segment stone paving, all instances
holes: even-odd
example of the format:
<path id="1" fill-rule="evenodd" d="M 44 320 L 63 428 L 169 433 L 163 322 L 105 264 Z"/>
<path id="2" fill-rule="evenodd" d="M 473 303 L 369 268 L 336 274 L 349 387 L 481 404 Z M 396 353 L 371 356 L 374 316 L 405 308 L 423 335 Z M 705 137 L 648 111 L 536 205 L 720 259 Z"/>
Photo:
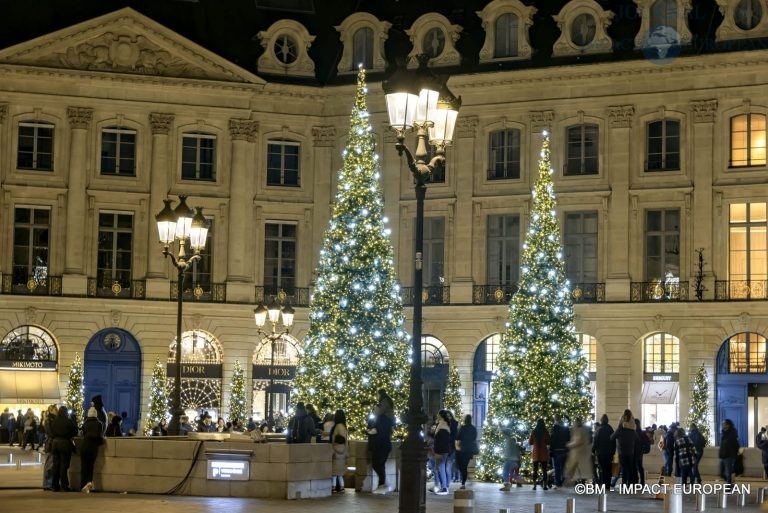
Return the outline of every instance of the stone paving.
<path id="1" fill-rule="evenodd" d="M 1 466 L 8 461 L 8 448 L 3 446 L 0 450 L 0 503 L 2 511 L 13 511 L 18 508 L 37 513 L 58 513 L 74 511 L 81 513 L 124 513 L 128 511 L 155 511 L 160 507 L 164 513 L 209 513 L 213 511 L 225 511 L 229 513 L 251 513 L 255 511 L 269 511 L 288 513 L 397 512 L 398 508 L 398 494 L 382 496 L 349 492 L 327 498 L 292 501 L 278 500 L 97 493 L 61 493 L 45 492 L 40 489 L 41 469 L 40 465 Z M 529 485 L 509 492 L 500 492 L 496 484 L 472 483 L 467 487 L 475 491 L 475 513 L 498 513 L 500 509 L 509 508 L 514 513 L 533 513 L 536 503 L 543 503 L 545 513 L 565 513 L 567 498 L 576 498 L 576 513 L 597 512 L 597 498 L 592 495 L 576 495 L 573 488 L 545 491 L 533 491 Z M 664 511 L 663 501 L 654 499 L 652 495 L 632 496 L 609 492 L 607 503 L 609 512 L 632 513 L 660 513 Z M 747 512 L 768 511 L 768 502 L 763 505 L 755 505 L 757 489 L 767 483 L 751 481 L 752 493 L 745 508 L 737 508 L 735 496 L 730 498 L 727 509 Z M 452 493 L 446 497 L 427 493 L 427 513 L 440 513 L 453 511 Z M 14 460 L 32 463 L 36 456 L 29 451 L 22 453 L 14 449 Z M 683 496 L 683 513 L 695 512 L 695 496 Z M 707 497 L 707 511 L 723 511 L 715 508 L 715 497 Z"/>

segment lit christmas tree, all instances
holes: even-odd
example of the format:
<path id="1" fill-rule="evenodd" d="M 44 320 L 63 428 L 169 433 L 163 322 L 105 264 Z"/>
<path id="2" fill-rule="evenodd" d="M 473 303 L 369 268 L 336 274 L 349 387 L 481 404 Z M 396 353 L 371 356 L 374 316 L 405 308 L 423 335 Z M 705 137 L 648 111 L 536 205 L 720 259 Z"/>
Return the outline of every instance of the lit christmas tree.
<path id="1" fill-rule="evenodd" d="M 462 406 L 461 383 L 457 368 L 452 363 L 449 369 L 447 382 L 443 400 L 443 406 L 444 408 L 453 412 L 454 416 L 459 423 L 463 422 Z"/>
<path id="2" fill-rule="evenodd" d="M 404 327 L 400 289 L 395 277 L 392 248 L 384 214 L 384 204 L 379 182 L 378 157 L 374 152 L 374 141 L 366 104 L 365 71 L 360 69 L 355 102 L 351 115 L 349 136 L 338 180 L 338 186 L 329 227 L 326 231 L 316 274 L 316 282 L 310 307 L 310 326 L 299 362 L 292 396 L 294 400 L 314 403 L 320 415 L 340 408 L 345 410 L 350 437 L 358 439 L 365 439 L 367 417 L 375 408 L 378 389 L 384 388 L 393 399 L 396 413 L 401 413 L 406 403 L 410 345 Z"/>
<path id="3" fill-rule="evenodd" d="M 70 368 L 69 379 L 67 387 L 67 392 L 65 402 L 66 407 L 73 412 L 78 423 L 81 424 L 84 420 L 84 395 L 83 372 L 83 366 L 79 354 L 75 354 L 75 358 Z"/>
<path id="4" fill-rule="evenodd" d="M 154 427 L 162 420 L 167 419 L 169 407 L 166 389 L 166 370 L 159 357 L 154 365 L 150 388 L 150 404 L 144 429 L 144 435 L 148 436 Z"/>
<path id="5" fill-rule="evenodd" d="M 246 412 L 246 398 L 244 374 L 239 361 L 235 361 L 230 393 L 229 410 L 229 421 L 237 420 L 241 426 L 245 426 Z"/>
<path id="6" fill-rule="evenodd" d="M 709 446 L 710 438 L 709 413 L 709 407 L 708 398 L 709 394 L 708 375 L 703 362 L 696 374 L 691 395 L 690 412 L 688 418 L 688 425 L 695 424 L 705 441 Z"/>
<path id="7" fill-rule="evenodd" d="M 543 418 L 548 427 L 552 426 L 556 414 L 569 421 L 590 419 L 591 403 L 586 359 L 582 355 L 582 349 L 574 334 L 573 315 L 569 287 L 564 275 L 564 264 L 555 209 L 555 198 L 551 174 L 549 136 L 545 131 L 539 163 L 539 177 L 534 187 L 530 224 L 523 247 L 519 288 L 510 303 L 507 327 L 501 346 L 489 401 L 489 412 L 484 429 L 477 472 L 481 479 L 498 481 L 502 472 L 504 445 L 503 429 L 510 430 L 519 443 L 526 441 L 538 418 Z"/>

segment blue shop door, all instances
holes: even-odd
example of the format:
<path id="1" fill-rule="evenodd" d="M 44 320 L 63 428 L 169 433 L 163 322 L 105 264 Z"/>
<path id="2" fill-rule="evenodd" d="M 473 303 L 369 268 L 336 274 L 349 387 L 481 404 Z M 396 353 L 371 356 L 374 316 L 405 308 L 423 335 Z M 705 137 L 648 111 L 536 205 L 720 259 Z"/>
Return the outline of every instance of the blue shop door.
<path id="1" fill-rule="evenodd" d="M 111 328 L 97 333 L 88 344 L 85 351 L 84 372 L 85 404 L 86 410 L 90 405 L 91 397 L 101 394 L 107 412 L 112 411 L 119 415 L 127 413 L 122 426 L 123 431 L 127 433 L 130 428 L 138 429 L 137 421 L 140 415 L 141 383 L 141 351 L 135 338 L 125 330 Z"/>

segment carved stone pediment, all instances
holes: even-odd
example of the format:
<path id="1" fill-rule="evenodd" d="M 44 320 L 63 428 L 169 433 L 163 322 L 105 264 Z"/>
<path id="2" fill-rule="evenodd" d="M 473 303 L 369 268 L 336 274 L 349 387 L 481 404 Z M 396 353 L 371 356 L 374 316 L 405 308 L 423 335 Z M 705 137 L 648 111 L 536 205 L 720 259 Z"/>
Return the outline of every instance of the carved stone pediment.
<path id="1" fill-rule="evenodd" d="M 11 47 L 0 51 L 0 63 L 75 70 L 143 75 L 260 84 L 265 83 L 262 79 L 235 65 L 130 8 L 124 8 L 117 11 Z"/>

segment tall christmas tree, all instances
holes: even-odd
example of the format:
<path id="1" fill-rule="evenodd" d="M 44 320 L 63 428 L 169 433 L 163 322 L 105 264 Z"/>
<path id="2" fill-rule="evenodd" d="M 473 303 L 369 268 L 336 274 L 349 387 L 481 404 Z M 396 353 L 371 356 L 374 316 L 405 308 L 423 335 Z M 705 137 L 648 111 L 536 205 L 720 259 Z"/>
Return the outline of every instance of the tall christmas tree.
<path id="1" fill-rule="evenodd" d="M 367 417 L 375 408 L 378 388 L 386 389 L 394 401 L 396 413 L 402 412 L 406 401 L 410 346 L 404 325 L 399 286 L 395 278 L 392 247 L 384 215 L 384 204 L 379 182 L 379 165 L 366 104 L 365 72 L 362 68 L 358 75 L 357 91 L 351 115 L 349 136 L 338 178 L 338 186 L 329 227 L 326 231 L 316 273 L 316 282 L 310 306 L 310 326 L 299 362 L 292 397 L 299 401 L 312 402 L 320 413 L 345 409 L 350 437 L 359 439 L 366 438 Z"/>
<path id="2" fill-rule="evenodd" d="M 84 395 L 83 372 L 83 366 L 79 354 L 76 354 L 73 362 L 70 368 L 69 379 L 67 387 L 67 392 L 65 402 L 66 407 L 73 412 L 78 423 L 84 422 Z"/>
<path id="3" fill-rule="evenodd" d="M 463 415 L 462 410 L 461 380 L 457 370 L 454 364 L 450 364 L 446 386 L 443 401 L 443 406 L 444 408 L 453 412 L 455 418 L 461 423 Z"/>
<path id="4" fill-rule="evenodd" d="M 688 425 L 695 424 L 708 446 L 710 442 L 709 407 L 709 395 L 708 374 L 702 362 L 695 377 L 691 397 L 690 412 L 688 418 Z"/>
<path id="5" fill-rule="evenodd" d="M 150 404 L 144 429 L 144 434 L 149 435 L 152 429 L 156 426 L 158 422 L 167 418 L 169 407 L 166 389 L 166 371 L 165 367 L 159 358 L 157 358 L 153 371 L 150 387 Z"/>
<path id="6" fill-rule="evenodd" d="M 234 421 L 236 419 L 241 427 L 245 425 L 246 413 L 246 401 L 245 382 L 243 370 L 238 359 L 235 363 L 231 385 L 229 405 L 229 420 Z"/>
<path id="7" fill-rule="evenodd" d="M 589 419 L 591 410 L 586 359 L 574 333 L 573 316 L 569 287 L 564 275 L 564 265 L 555 207 L 555 197 L 551 174 L 549 136 L 545 131 L 539 165 L 539 176 L 532 193 L 533 201 L 530 223 L 523 249 L 519 289 L 510 302 L 508 322 L 501 346 L 489 401 L 489 412 L 483 434 L 477 473 L 483 480 L 499 480 L 503 464 L 504 430 L 521 442 L 527 439 L 538 418 L 542 418 L 548 427 L 552 425 L 556 414 L 569 421 Z"/>

